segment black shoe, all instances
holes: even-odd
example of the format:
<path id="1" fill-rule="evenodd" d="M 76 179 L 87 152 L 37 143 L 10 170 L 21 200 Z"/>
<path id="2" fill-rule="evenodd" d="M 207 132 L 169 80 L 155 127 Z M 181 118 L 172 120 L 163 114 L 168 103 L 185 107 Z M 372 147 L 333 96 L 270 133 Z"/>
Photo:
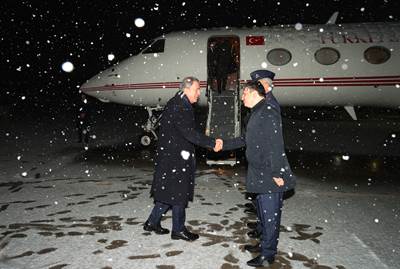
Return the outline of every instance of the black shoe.
<path id="1" fill-rule="evenodd" d="M 247 261 L 247 265 L 255 267 L 263 267 L 266 262 L 269 264 L 272 264 L 274 261 L 274 257 L 268 257 L 260 255 L 251 260 Z"/>
<path id="2" fill-rule="evenodd" d="M 172 231 L 171 235 L 171 239 L 176 240 L 182 239 L 183 240 L 190 241 L 194 241 L 198 239 L 199 237 L 199 235 L 194 233 L 192 233 L 185 228 L 184 229 L 184 230 L 180 232 L 176 232 Z"/>
<path id="3" fill-rule="evenodd" d="M 247 233 L 247 234 L 250 238 L 254 238 L 255 239 L 260 238 L 261 234 L 262 233 L 260 233 L 256 230 L 254 230 Z"/>
<path id="4" fill-rule="evenodd" d="M 246 203 L 245 206 L 247 208 L 254 208 L 254 204 L 252 203 Z"/>
<path id="5" fill-rule="evenodd" d="M 261 245 L 259 244 L 255 244 L 257 245 L 246 245 L 245 244 L 244 249 L 252 253 L 260 253 L 261 251 Z"/>
<path id="6" fill-rule="evenodd" d="M 253 230 L 255 230 L 257 227 L 257 222 L 249 222 L 248 224 L 247 222 L 247 227 Z"/>
<path id="7" fill-rule="evenodd" d="M 253 214 L 257 214 L 257 213 L 256 209 L 252 208 L 248 208 L 244 210 L 244 213 Z"/>
<path id="8" fill-rule="evenodd" d="M 147 221 L 145 221 L 143 229 L 146 231 L 153 231 L 157 234 L 168 234 L 170 231 L 168 229 L 162 228 L 160 224 L 156 225 L 151 224 Z"/>

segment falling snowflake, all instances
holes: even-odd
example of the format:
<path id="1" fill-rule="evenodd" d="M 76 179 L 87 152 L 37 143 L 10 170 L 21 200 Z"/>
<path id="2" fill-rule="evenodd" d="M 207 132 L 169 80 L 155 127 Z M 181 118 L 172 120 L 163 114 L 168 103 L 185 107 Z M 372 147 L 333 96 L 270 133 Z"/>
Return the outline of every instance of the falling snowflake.
<path id="1" fill-rule="evenodd" d="M 67 61 L 63 63 L 62 66 L 61 65 L 63 71 L 68 73 L 73 71 L 74 67 L 74 66 L 71 62 Z"/>
<path id="2" fill-rule="evenodd" d="M 188 151 L 182 150 L 181 153 L 181 155 L 184 160 L 188 160 L 190 156 L 190 153 Z"/>
<path id="3" fill-rule="evenodd" d="M 296 23 L 295 25 L 295 29 L 298 30 L 302 30 L 302 26 L 303 27 L 301 23 Z"/>
<path id="4" fill-rule="evenodd" d="M 108 60 L 111 61 L 115 59 L 115 55 L 113 54 L 108 54 Z"/>
<path id="5" fill-rule="evenodd" d="M 140 28 L 144 27 L 145 23 L 145 21 L 141 18 L 136 18 L 134 22 L 135 26 L 139 28 Z"/>

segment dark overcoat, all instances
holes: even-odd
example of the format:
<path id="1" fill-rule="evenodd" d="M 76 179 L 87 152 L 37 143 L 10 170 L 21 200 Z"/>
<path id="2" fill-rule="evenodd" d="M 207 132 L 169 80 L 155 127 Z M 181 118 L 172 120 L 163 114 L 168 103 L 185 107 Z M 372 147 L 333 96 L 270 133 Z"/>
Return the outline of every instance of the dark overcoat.
<path id="1" fill-rule="evenodd" d="M 246 146 L 246 156 L 248 163 L 248 167 L 246 181 L 246 188 L 248 192 L 255 193 L 260 193 L 283 192 L 294 188 L 295 184 L 295 177 L 292 172 L 287 158 L 285 152 L 284 147 L 280 109 L 279 104 L 270 91 L 265 99 L 256 104 L 251 110 L 251 114 L 246 128 L 246 132 L 244 136 L 235 139 L 224 141 L 224 150 L 227 150 Z M 285 184 L 281 188 L 274 182 L 273 177 L 283 177 Z"/>
<path id="2" fill-rule="evenodd" d="M 154 200 L 172 205 L 187 205 L 188 202 L 193 200 L 195 182 L 194 181 L 195 171 L 196 167 L 195 162 L 195 145 L 210 148 L 214 148 L 216 140 L 201 133 L 196 130 L 193 108 L 188 99 L 182 92 L 178 92 L 174 97 L 169 100 L 163 112 L 158 133 L 159 138 L 155 158 L 155 169 L 151 191 Z"/>

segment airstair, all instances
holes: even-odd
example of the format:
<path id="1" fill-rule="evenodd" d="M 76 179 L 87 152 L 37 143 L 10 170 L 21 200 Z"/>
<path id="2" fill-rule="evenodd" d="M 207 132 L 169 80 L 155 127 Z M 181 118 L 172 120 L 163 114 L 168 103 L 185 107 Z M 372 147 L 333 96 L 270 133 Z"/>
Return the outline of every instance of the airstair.
<path id="1" fill-rule="evenodd" d="M 241 127 L 240 112 L 240 104 L 239 92 L 238 90 L 232 91 L 228 90 L 218 93 L 208 88 L 208 113 L 206 129 L 206 135 L 216 138 L 231 139 L 240 136 Z M 210 165 L 236 165 L 236 155 L 234 151 L 225 151 L 220 153 L 210 152 L 208 153 L 206 162 Z"/>

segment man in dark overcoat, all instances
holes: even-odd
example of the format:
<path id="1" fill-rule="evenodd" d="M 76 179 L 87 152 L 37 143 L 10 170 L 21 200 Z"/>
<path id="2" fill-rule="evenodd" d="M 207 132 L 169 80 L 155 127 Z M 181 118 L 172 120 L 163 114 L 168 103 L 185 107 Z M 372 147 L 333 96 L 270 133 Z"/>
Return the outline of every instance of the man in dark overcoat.
<path id="1" fill-rule="evenodd" d="M 185 226 L 185 210 L 189 201 L 193 201 L 195 182 L 194 180 L 196 167 L 195 162 L 195 145 L 215 150 L 216 151 L 222 149 L 220 142 L 197 131 L 195 127 L 195 119 L 192 104 L 196 103 L 200 95 L 200 84 L 198 79 L 193 77 L 186 77 L 181 84 L 180 91 L 172 98 L 168 102 L 163 112 L 158 135 L 159 138 L 155 158 L 155 170 L 151 190 L 151 194 L 155 201 L 155 205 L 149 217 L 144 225 L 144 230 L 149 231 L 154 231 L 158 234 L 165 234 L 170 233 L 168 229 L 162 228 L 160 222 L 163 214 L 172 208 L 172 228 L 171 239 L 182 239 L 188 241 L 194 241 L 200 237 L 196 234 L 189 232 Z"/>
<path id="2" fill-rule="evenodd" d="M 273 263 L 277 250 L 281 217 L 281 210 L 283 203 L 283 192 L 294 189 L 295 183 L 295 178 L 292 172 L 284 150 L 284 143 L 282 133 L 281 117 L 279 104 L 272 94 L 272 84 L 265 88 L 260 80 L 264 79 L 268 82 L 272 80 L 274 73 L 267 70 L 259 70 L 252 73 L 251 76 L 254 81 L 247 84 L 243 92 L 242 99 L 245 106 L 251 109 L 251 114 L 246 129 L 245 136 L 229 140 L 223 141 L 223 150 L 229 150 L 246 146 L 246 156 L 248 164 L 248 169 L 246 179 L 246 186 L 247 192 L 256 194 L 257 216 L 260 221 L 261 235 L 261 243 L 255 246 L 246 245 L 244 249 L 254 252 L 260 252 L 260 255 L 246 263 L 250 266 L 259 267 L 264 266 L 264 262 Z"/>

